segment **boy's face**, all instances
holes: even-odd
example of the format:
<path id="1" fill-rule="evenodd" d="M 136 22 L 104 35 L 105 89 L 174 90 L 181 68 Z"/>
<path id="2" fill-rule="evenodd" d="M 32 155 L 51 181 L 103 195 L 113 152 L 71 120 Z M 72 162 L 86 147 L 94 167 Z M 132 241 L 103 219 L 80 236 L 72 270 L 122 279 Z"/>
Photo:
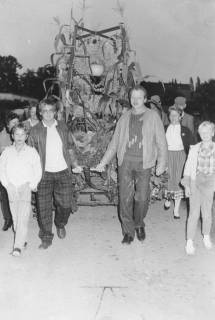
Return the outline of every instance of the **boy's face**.
<path id="1" fill-rule="evenodd" d="M 11 132 L 12 128 L 17 124 L 18 124 L 19 120 L 18 118 L 13 118 L 15 119 L 10 120 L 7 127 L 8 127 L 8 131 Z"/>
<path id="2" fill-rule="evenodd" d="M 144 104 L 146 101 L 145 93 L 141 90 L 133 90 L 131 94 L 130 100 L 131 104 L 134 109 L 138 109 L 144 106 Z"/>
<path id="3" fill-rule="evenodd" d="M 55 114 L 55 108 L 51 105 L 47 105 L 47 104 L 43 106 L 41 110 L 42 119 L 47 122 L 52 122 L 54 120 Z"/>
<path id="4" fill-rule="evenodd" d="M 180 122 L 180 118 L 181 118 L 178 112 L 174 110 L 170 111 L 169 117 L 171 124 L 176 125 L 174 124 L 178 124 Z"/>
<path id="5" fill-rule="evenodd" d="M 13 136 L 14 141 L 16 145 L 20 145 L 18 146 L 24 145 L 25 142 L 27 138 L 27 134 L 26 133 L 23 129 L 19 128 L 17 128 L 14 133 Z"/>
<path id="6" fill-rule="evenodd" d="M 199 134 L 201 138 L 202 141 L 204 142 L 208 142 L 212 141 L 212 136 L 213 138 L 214 134 L 213 130 L 209 127 L 203 127 L 199 132 Z"/>

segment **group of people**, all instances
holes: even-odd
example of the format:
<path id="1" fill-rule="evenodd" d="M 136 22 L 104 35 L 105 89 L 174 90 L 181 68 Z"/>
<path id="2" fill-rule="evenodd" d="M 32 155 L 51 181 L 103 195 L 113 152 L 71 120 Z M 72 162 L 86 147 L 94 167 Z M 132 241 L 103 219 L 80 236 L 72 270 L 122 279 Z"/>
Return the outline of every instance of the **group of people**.
<path id="1" fill-rule="evenodd" d="M 2 229 L 6 231 L 13 223 L 14 237 L 12 256 L 20 256 L 27 243 L 27 234 L 31 203 L 31 192 L 37 192 L 37 200 L 39 232 L 39 236 L 41 240 L 40 249 L 46 249 L 52 244 L 53 236 L 52 228 L 53 220 L 53 207 L 55 211 L 54 221 L 57 229 L 57 235 L 62 240 L 66 235 L 65 225 L 67 224 L 69 216 L 71 212 L 73 186 L 71 176 L 71 169 L 78 174 L 82 170 L 78 165 L 73 151 L 73 146 L 67 126 L 63 121 L 59 121 L 55 119 L 57 100 L 51 97 L 41 101 L 39 105 L 39 112 L 41 119 L 32 125 L 32 121 L 29 121 L 30 125 L 16 121 L 8 133 L 9 137 L 11 135 L 13 143 L 9 140 L 7 145 L 2 146 L 2 152 L 0 158 L 0 176 L 1 186 L 8 198 L 10 211 L 5 218 L 5 223 Z M 2 212 L 5 212 L 2 205 Z"/>
<path id="2" fill-rule="evenodd" d="M 122 244 L 131 244 L 136 236 L 139 241 L 143 242 L 146 237 L 144 219 L 148 211 L 150 196 L 150 181 L 152 168 L 156 167 L 155 174 L 160 177 L 164 172 L 168 171 L 168 185 L 164 195 L 166 199 L 164 205 L 165 209 L 169 209 L 173 200 L 174 206 L 173 215 L 175 219 L 180 219 L 180 201 L 185 196 L 190 198 L 189 214 L 187 225 L 187 239 L 185 249 L 188 254 L 195 254 L 194 239 L 201 209 L 203 228 L 203 243 L 208 250 L 212 247 L 210 235 L 213 197 L 215 186 L 215 144 L 212 140 L 215 128 L 213 123 L 206 121 L 201 124 L 198 129 L 201 141 L 195 145 L 193 117 L 184 112 L 187 100 L 183 97 L 177 97 L 173 106 L 169 107 L 169 118 L 162 109 L 160 98 L 156 95 L 150 98 L 150 108 L 146 107 L 147 99 L 147 92 L 142 86 L 136 85 L 129 92 L 129 99 L 131 108 L 124 113 L 117 122 L 113 136 L 103 157 L 100 162 L 93 170 L 102 172 L 112 159 L 117 155 L 118 167 L 119 205 L 119 214 L 123 235 Z M 0 159 L 0 173 L 2 210 L 5 222 L 2 230 L 7 230 L 13 223 L 14 239 L 12 254 L 18 257 L 27 244 L 27 233 L 31 201 L 31 192 L 37 192 L 37 214 L 39 229 L 39 236 L 41 240 L 40 249 L 46 249 L 52 244 L 53 236 L 53 212 L 55 212 L 54 219 L 58 237 L 62 240 L 66 235 L 66 227 L 72 208 L 73 189 L 71 173 L 81 173 L 82 169 L 78 164 L 74 151 L 74 144 L 71 133 L 63 121 L 56 120 L 56 99 L 50 97 L 41 101 L 39 105 L 40 120 L 35 117 L 35 121 L 30 120 L 26 123 L 19 123 L 17 118 L 15 123 L 11 124 L 9 118 L 7 122 L 7 128 L 11 133 L 13 144 L 10 139 L 4 144 L 0 133 L 1 154 Z M 4 206 L 7 201 L 7 216 Z"/>
<path id="3" fill-rule="evenodd" d="M 197 129 L 202 142 L 195 144 L 194 127 L 194 118 L 185 112 L 186 102 L 185 97 L 176 97 L 174 105 L 169 108 L 169 118 L 166 117 L 161 107 L 160 99 L 157 95 L 150 98 L 151 109 L 146 107 L 147 93 L 143 87 L 136 86 L 130 90 L 129 96 L 131 109 L 122 115 L 118 122 L 112 139 L 102 159 L 95 169 L 99 171 L 104 171 L 106 166 L 116 154 L 118 161 L 119 193 L 119 205 L 123 236 L 122 244 L 131 244 L 136 236 L 139 241 L 144 241 L 146 235 L 144 220 L 148 210 L 150 193 L 150 177 L 152 168 L 156 166 L 156 175 L 159 176 L 168 171 L 168 184 L 165 194 L 166 200 L 164 205 L 167 210 L 174 200 L 174 208 L 173 215 L 176 220 L 180 218 L 179 210 L 181 199 L 185 196 L 189 197 L 190 204 L 189 209 L 189 217 L 187 221 L 187 230 L 185 251 L 189 256 L 195 253 L 194 240 L 198 220 L 201 212 L 202 216 L 203 243 L 207 249 L 211 249 L 212 245 L 210 236 L 213 196 L 215 188 L 215 145 L 212 139 L 214 135 L 214 123 L 205 120 Z"/>

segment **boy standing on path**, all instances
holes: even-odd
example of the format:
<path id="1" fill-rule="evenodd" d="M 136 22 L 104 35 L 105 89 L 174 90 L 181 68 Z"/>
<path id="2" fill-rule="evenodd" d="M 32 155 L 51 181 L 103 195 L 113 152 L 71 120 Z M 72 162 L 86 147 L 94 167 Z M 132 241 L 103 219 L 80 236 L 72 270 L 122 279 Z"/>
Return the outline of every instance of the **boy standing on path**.
<path id="1" fill-rule="evenodd" d="M 145 228 L 144 219 L 147 213 L 148 209 L 150 194 L 150 182 L 151 170 L 156 164 L 156 175 L 160 175 L 165 171 L 167 164 L 167 144 L 163 124 L 157 112 L 149 109 L 145 106 L 147 99 L 147 94 L 145 89 L 138 85 L 130 90 L 129 97 L 132 108 L 122 115 L 118 122 L 112 139 L 101 161 L 94 170 L 100 171 L 104 171 L 106 166 L 116 154 L 118 161 L 119 195 L 119 203 L 120 215 L 122 226 L 122 232 L 124 237 L 122 241 L 123 244 L 129 244 L 134 240 L 135 230 L 138 241 L 144 241 L 145 237 Z"/>
<path id="2" fill-rule="evenodd" d="M 13 127 L 12 132 L 14 143 L 13 145 L 6 147 L 0 157 L 0 178 L 1 182 L 8 192 L 9 202 L 12 215 L 15 236 L 14 237 L 13 256 L 19 256 L 26 243 L 28 224 L 31 208 L 31 191 L 35 191 L 42 175 L 42 170 L 39 156 L 36 150 L 25 143 L 28 134 L 27 129 L 23 124 L 18 124 Z"/>
<path id="3" fill-rule="evenodd" d="M 42 249 L 46 249 L 51 245 L 54 236 L 52 232 L 53 201 L 56 208 L 54 222 L 57 229 L 57 234 L 60 239 L 65 238 L 66 234 L 65 226 L 67 223 L 71 212 L 72 200 L 72 196 L 73 189 L 71 175 L 71 166 L 73 166 L 75 172 L 78 173 L 82 170 L 78 165 L 72 149 L 72 145 L 69 140 L 69 133 L 66 124 L 62 121 L 55 120 L 56 108 L 56 99 L 52 97 L 40 101 L 39 109 L 42 119 L 38 124 L 31 129 L 29 140 L 29 144 L 35 147 L 39 154 L 41 160 L 43 173 L 41 182 L 39 184 L 37 198 L 38 209 L 39 237 L 41 238 L 42 242 L 39 248 Z"/>

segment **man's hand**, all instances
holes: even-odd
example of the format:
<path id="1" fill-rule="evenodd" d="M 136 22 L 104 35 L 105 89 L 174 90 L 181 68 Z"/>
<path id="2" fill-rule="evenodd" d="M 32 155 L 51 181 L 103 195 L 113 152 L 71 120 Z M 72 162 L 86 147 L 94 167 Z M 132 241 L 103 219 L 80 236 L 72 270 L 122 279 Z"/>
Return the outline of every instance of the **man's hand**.
<path id="1" fill-rule="evenodd" d="M 94 168 L 89 169 L 92 171 L 103 172 L 105 171 L 105 165 L 104 165 L 101 163 L 100 163 Z"/>
<path id="2" fill-rule="evenodd" d="M 73 171 L 71 172 L 76 173 L 80 173 L 84 170 L 83 169 L 81 166 L 77 166 L 71 170 Z"/>
<path id="3" fill-rule="evenodd" d="M 191 195 L 191 191 L 190 187 L 186 186 L 185 189 L 185 195 L 186 197 L 190 197 Z"/>
<path id="4" fill-rule="evenodd" d="M 165 171 L 161 169 L 162 168 L 157 167 L 156 170 L 156 176 L 159 176 Z"/>

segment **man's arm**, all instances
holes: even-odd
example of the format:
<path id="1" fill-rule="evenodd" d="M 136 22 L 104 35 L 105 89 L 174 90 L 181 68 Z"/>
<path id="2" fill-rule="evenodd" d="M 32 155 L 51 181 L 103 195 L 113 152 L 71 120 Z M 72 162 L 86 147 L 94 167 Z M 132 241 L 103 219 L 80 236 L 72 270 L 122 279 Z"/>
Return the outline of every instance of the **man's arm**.
<path id="1" fill-rule="evenodd" d="M 168 153 L 166 137 L 163 124 L 160 118 L 157 114 L 154 114 L 155 118 L 155 132 L 156 142 L 158 154 L 157 153 L 157 158 L 156 175 L 160 175 L 166 170 L 167 166 L 167 157 Z"/>

